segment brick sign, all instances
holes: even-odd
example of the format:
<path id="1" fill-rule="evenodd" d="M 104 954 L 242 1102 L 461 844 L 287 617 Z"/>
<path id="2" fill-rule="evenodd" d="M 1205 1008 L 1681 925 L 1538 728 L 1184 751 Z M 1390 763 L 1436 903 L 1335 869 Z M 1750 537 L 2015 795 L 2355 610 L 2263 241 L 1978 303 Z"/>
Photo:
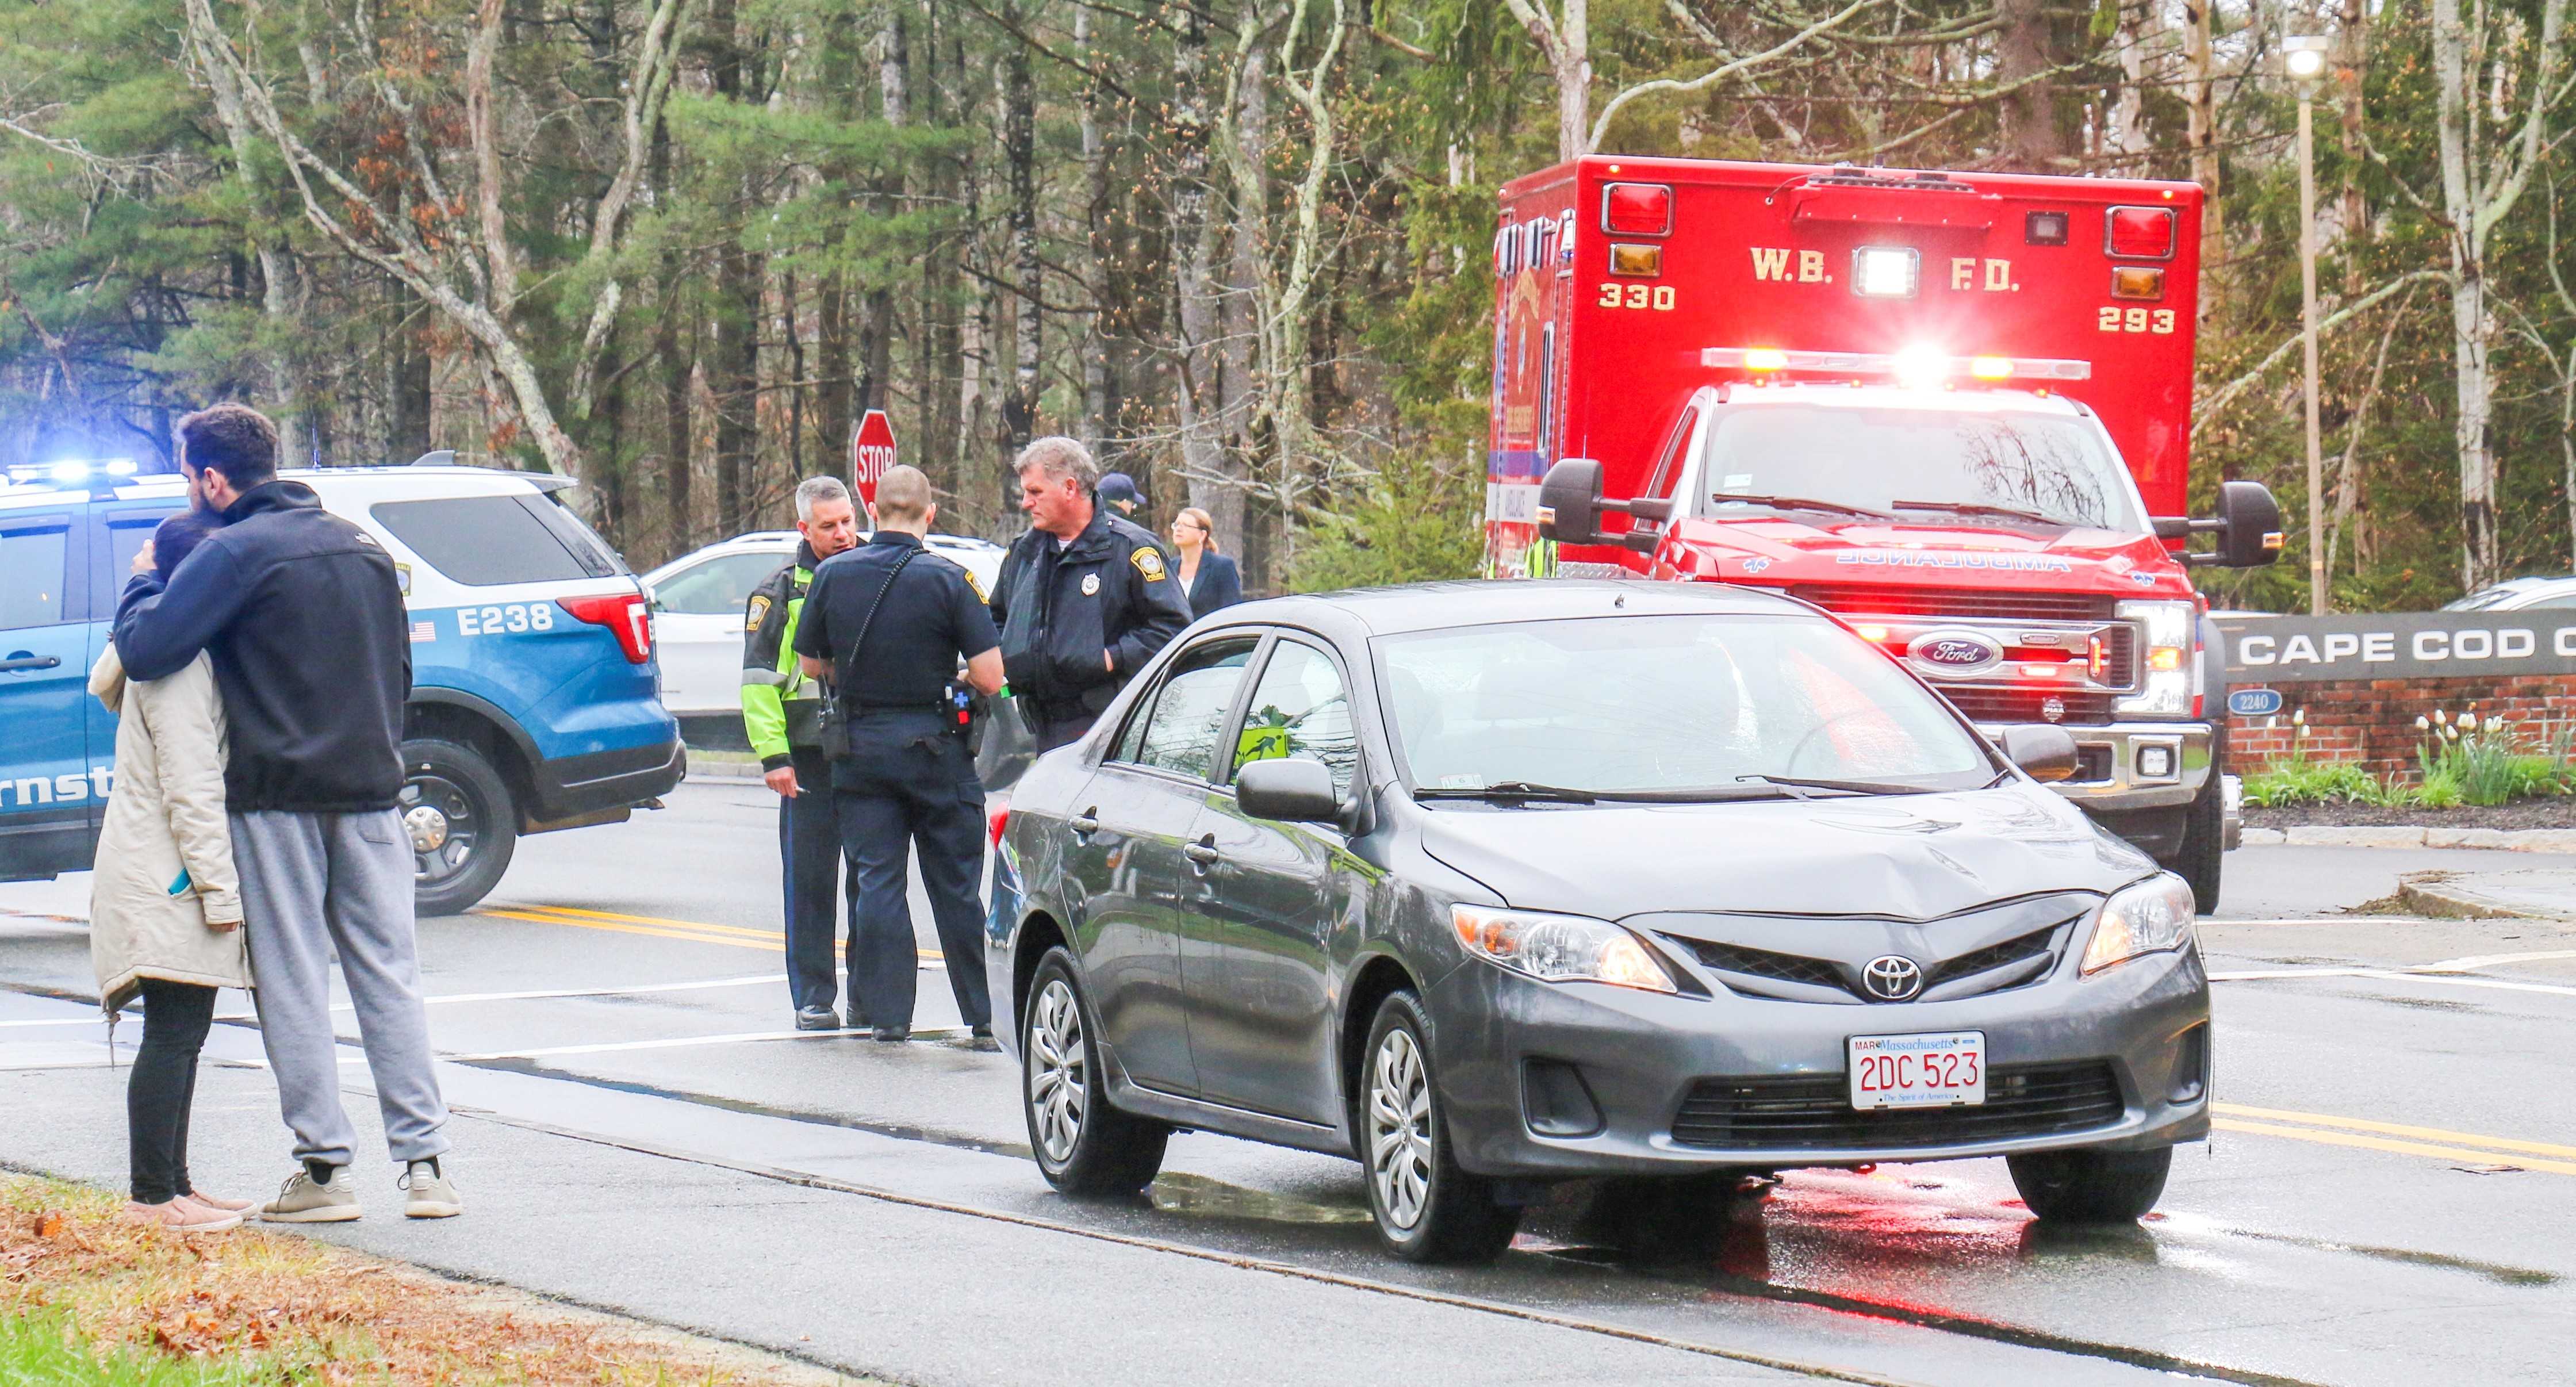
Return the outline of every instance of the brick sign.
<path id="1" fill-rule="evenodd" d="M 2316 617 L 2218 617 L 2226 646 L 2225 682 L 2234 686 L 2349 680 L 2428 679 L 2528 675 L 2576 675 L 2576 611 L 2534 610 L 2515 612 L 2446 612 Z"/>

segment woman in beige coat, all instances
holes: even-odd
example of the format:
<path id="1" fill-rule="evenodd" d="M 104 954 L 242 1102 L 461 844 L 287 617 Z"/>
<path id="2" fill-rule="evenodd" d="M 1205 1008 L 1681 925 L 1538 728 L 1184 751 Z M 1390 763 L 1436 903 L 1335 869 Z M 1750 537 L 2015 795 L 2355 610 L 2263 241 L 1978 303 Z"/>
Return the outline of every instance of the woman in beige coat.
<path id="1" fill-rule="evenodd" d="M 163 680 L 129 681 L 112 647 L 93 668 L 88 688 L 120 719 L 115 746 L 115 777 L 96 856 L 90 917 L 92 951 L 104 1008 L 111 1017 L 139 992 L 144 1002 L 144 1033 L 130 1073 L 128 1097 L 132 1189 L 128 1215 L 184 1233 L 238 1227 L 248 1203 L 200 1194 L 191 1185 L 185 1156 L 197 1060 L 211 1021 L 217 988 L 251 986 L 225 802 L 226 731 L 220 695 L 207 656 Z M 165 520 L 137 562 L 169 574 L 215 523 L 191 512 Z"/>

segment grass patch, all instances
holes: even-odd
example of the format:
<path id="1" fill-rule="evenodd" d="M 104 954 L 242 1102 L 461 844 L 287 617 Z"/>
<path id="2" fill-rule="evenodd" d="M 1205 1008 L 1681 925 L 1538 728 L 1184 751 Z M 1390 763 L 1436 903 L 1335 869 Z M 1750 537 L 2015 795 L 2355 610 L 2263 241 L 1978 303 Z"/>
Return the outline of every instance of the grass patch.
<path id="1" fill-rule="evenodd" d="M 0 1384 L 132 1387 L 354 1387 L 358 1385 L 504 1387 L 799 1387 L 843 1379 L 737 1349 L 442 1279 L 299 1237 L 253 1229 L 182 1238 L 126 1221 L 118 1196 L 63 1182 L 0 1174 Z"/>

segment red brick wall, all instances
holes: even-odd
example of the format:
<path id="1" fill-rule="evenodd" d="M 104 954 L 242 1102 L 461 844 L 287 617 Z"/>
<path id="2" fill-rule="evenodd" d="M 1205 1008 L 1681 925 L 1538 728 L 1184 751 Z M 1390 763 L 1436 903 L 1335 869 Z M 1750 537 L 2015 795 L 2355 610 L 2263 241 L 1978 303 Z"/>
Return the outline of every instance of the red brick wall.
<path id="1" fill-rule="evenodd" d="M 2294 713 L 2304 709 L 2308 755 L 2319 762 L 2356 761 L 2375 774 L 2416 770 L 2416 748 L 2423 735 L 2414 722 L 2439 708 L 2452 717 L 2473 710 L 2481 724 L 2496 715 L 2535 739 L 2576 716 L 2576 675 L 2524 675 L 2472 678 L 2362 680 L 2273 684 L 2284 698 L 2281 713 L 2259 718 L 2229 717 L 2229 770 L 2247 774 L 2291 753 L 2295 735 Z"/>

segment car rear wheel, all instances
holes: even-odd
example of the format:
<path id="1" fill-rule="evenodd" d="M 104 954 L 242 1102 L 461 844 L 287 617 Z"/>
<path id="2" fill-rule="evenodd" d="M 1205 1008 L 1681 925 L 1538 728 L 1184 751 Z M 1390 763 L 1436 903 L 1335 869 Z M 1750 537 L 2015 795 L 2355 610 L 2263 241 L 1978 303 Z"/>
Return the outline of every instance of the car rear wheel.
<path id="1" fill-rule="evenodd" d="M 1170 1133 L 1169 1126 L 1123 1112 L 1110 1104 L 1094 1040 L 1097 1030 L 1069 956 L 1061 947 L 1050 949 L 1038 965 L 1022 1015 L 1023 1105 L 1032 1152 L 1046 1180 L 1064 1194 L 1082 1197 L 1131 1195 L 1151 1183 L 1159 1172 Z"/>
<path id="2" fill-rule="evenodd" d="M 518 813 L 504 779 L 479 750 L 459 742 L 423 737 L 402 744 L 406 778 L 396 808 L 415 857 L 415 910 L 421 917 L 461 913 L 480 901 L 496 886 L 514 855 Z"/>
<path id="3" fill-rule="evenodd" d="M 2167 1182 L 2172 1156 L 2171 1146 L 2148 1151 L 2112 1151 L 2085 1149 L 2036 1153 L 2007 1157 L 2008 1168 L 2025 1205 L 2041 1220 L 2064 1223 L 2113 1224 L 2134 1222 L 2153 1209 Z"/>
<path id="4" fill-rule="evenodd" d="M 1485 1262 L 1508 1247 L 1518 1225 L 1521 1210 L 1499 1205 L 1493 1183 L 1461 1168 L 1455 1160 L 1432 1059 L 1432 1023 L 1410 991 L 1396 991 L 1382 1001 L 1364 1052 L 1358 1129 L 1372 1210 L 1381 1241 L 1400 1258 L 1421 1263 Z"/>

